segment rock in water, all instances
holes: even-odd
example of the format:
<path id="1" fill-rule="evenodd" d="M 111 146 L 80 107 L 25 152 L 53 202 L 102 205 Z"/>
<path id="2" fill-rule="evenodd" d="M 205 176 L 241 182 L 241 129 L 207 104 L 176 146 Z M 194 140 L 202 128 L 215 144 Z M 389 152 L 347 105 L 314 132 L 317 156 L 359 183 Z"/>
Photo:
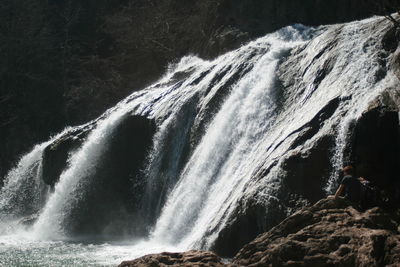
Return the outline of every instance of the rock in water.
<path id="1" fill-rule="evenodd" d="M 324 199 L 312 206 L 299 211 L 288 218 L 268 232 L 261 235 L 253 241 L 243 247 L 235 257 L 233 263 L 242 266 L 366 266 L 397 266 L 400 262 L 400 236 L 398 230 L 398 225 L 391 216 L 379 208 L 374 208 L 363 212 L 359 212 L 342 199 L 336 200 Z"/>
<path id="2" fill-rule="evenodd" d="M 165 253 L 147 255 L 137 259 L 130 261 L 125 261 L 120 264 L 119 267 L 142 267 L 149 266 L 153 267 L 172 266 L 178 266 L 182 267 L 185 266 L 218 267 L 227 266 L 221 262 L 221 258 L 212 252 L 192 250 L 187 252 L 181 253 L 173 253 L 163 252 Z"/>

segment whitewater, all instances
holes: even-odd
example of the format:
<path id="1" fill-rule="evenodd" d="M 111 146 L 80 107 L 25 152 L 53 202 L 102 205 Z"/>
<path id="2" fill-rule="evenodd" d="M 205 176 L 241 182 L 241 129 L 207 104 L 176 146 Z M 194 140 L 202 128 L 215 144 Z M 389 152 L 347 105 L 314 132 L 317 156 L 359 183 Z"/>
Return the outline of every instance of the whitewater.
<path id="1" fill-rule="evenodd" d="M 193 56 L 186 56 L 178 63 L 170 66 L 165 75 L 154 84 L 129 96 L 91 123 L 92 129 L 80 147 L 70 152 L 67 165 L 53 189 L 42 181 L 42 161 L 45 148 L 76 128 L 68 128 L 45 143 L 36 145 L 31 152 L 27 153 L 7 175 L 0 193 L 0 266 L 113 266 L 124 260 L 162 251 L 184 251 L 190 249 L 211 249 L 243 203 L 255 201 L 272 210 L 280 205 L 287 216 L 295 210 L 285 206 L 280 198 L 285 159 L 296 153 L 306 153 L 325 135 L 335 136 L 335 145 L 329 150 L 331 162 L 321 190 L 326 194 L 332 193 L 337 186 L 338 170 L 346 159 L 344 151 L 348 136 L 349 126 L 381 92 L 398 82 L 390 72 L 379 76 L 385 66 L 380 60 L 380 40 L 388 24 L 381 18 L 373 18 L 362 21 L 314 28 L 299 25 L 290 26 L 251 42 L 236 50 L 209 61 Z M 157 127 L 139 178 L 146 182 L 142 195 L 139 214 L 144 217 L 146 233 L 139 236 L 126 235 L 113 238 L 101 234 L 89 237 L 71 235 L 66 225 L 85 200 L 85 192 L 96 182 L 96 172 L 107 152 L 115 132 L 128 116 L 141 116 L 155 121 Z M 318 115 L 321 108 L 336 100 L 339 104 L 330 118 L 322 123 L 317 133 L 299 145 L 295 145 L 304 125 Z M 314 81 L 327 62 L 331 63 L 329 72 L 319 81 Z M 386 26 L 371 33 L 372 26 L 378 22 Z"/>

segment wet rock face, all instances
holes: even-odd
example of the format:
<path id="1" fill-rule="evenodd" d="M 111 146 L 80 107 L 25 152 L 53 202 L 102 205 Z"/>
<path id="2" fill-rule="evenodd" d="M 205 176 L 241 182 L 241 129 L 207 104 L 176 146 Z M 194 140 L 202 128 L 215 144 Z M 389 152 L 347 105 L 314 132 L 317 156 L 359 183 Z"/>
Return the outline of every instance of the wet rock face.
<path id="1" fill-rule="evenodd" d="M 211 249 L 219 255 L 223 257 L 233 257 L 241 248 L 245 244 L 249 242 L 259 234 L 271 228 L 285 218 L 286 214 L 280 203 L 272 201 L 267 205 L 253 200 L 243 204 L 241 203 L 234 213 L 234 215 L 230 222 L 222 229 Z"/>
<path id="2" fill-rule="evenodd" d="M 136 222 L 134 214 L 139 209 L 138 205 L 145 182 L 141 180 L 140 171 L 143 166 L 147 153 L 151 146 L 153 136 L 156 130 L 155 121 L 140 116 L 127 114 L 113 131 L 105 146 L 105 152 L 91 172 L 83 173 L 84 177 L 80 178 L 80 184 L 91 183 L 90 188 L 76 196 L 65 213 L 65 230 L 71 235 L 98 235 L 117 236 L 125 234 L 132 234 L 138 232 L 145 234 L 142 223 Z M 63 137 L 46 151 L 43 173 L 49 184 L 54 184 L 67 164 L 68 153 L 80 143 L 80 139 L 74 139 L 72 135 Z M 53 161 L 57 163 L 52 165 Z"/>
<path id="3" fill-rule="evenodd" d="M 378 99 L 371 103 L 369 108 L 356 123 L 353 131 L 352 142 L 350 143 L 351 149 L 350 158 L 356 169 L 357 175 L 362 176 L 373 182 L 387 193 L 392 200 L 396 200 L 400 184 L 397 167 L 400 161 L 400 137 L 399 114 L 398 104 L 399 92 L 395 90 L 383 93 Z"/>
<path id="4" fill-rule="evenodd" d="M 294 210 L 301 208 L 310 203 L 314 203 L 326 195 L 323 189 L 323 184 L 330 167 L 330 149 L 334 140 L 331 136 L 324 136 L 316 142 L 313 147 L 306 152 L 302 152 L 294 153 L 290 156 L 281 164 L 285 174 L 282 178 L 282 184 L 277 193 L 277 198 L 271 198 L 267 202 L 257 201 L 258 197 L 255 196 L 246 200 L 242 199 L 234 213 L 230 222 L 223 228 L 213 246 L 212 249 L 220 255 L 224 257 L 231 257 L 245 244 L 249 242 L 259 234 L 270 229 L 281 221 Z"/>
<path id="5" fill-rule="evenodd" d="M 43 155 L 42 164 L 42 178 L 44 182 L 48 185 L 53 186 L 57 183 L 62 172 L 67 166 L 67 161 L 70 153 L 74 150 L 78 148 L 82 143 L 94 126 L 94 122 L 83 126 L 77 127 L 66 133 L 66 134 L 47 146 L 44 151 Z"/>
<path id="6" fill-rule="evenodd" d="M 276 194 L 276 198 L 270 198 L 267 202 L 257 201 L 258 197 L 254 196 L 247 199 L 243 197 L 234 213 L 231 217 L 231 221 L 221 230 L 216 241 L 212 248 L 215 252 L 224 257 L 231 257 L 245 244 L 249 242 L 259 234 L 270 229 L 281 221 L 289 214 L 310 203 L 314 203 L 325 196 L 323 189 L 323 185 L 326 181 L 331 167 L 331 149 L 334 145 L 334 137 L 329 135 L 325 135 L 316 140 L 310 148 L 293 152 L 288 152 L 289 156 L 285 158 L 281 164 L 283 172 L 281 185 Z M 298 134 L 293 143 L 291 148 L 295 148 L 314 136 L 324 120 L 318 120 L 321 116 L 325 119 L 329 118 L 321 115 L 327 110 L 330 105 L 326 105 L 317 116 L 298 130 Z M 255 180 L 268 174 L 270 170 L 266 170 L 255 175 Z M 337 105 L 329 113 L 332 114 Z"/>
<path id="7" fill-rule="evenodd" d="M 390 215 L 378 208 L 374 208 L 363 213 L 356 210 L 343 200 L 333 200 L 323 199 L 313 206 L 302 210 L 289 217 L 280 224 L 268 232 L 261 235 L 253 241 L 243 247 L 235 257 L 233 263 L 242 266 L 353 266 L 395 266 L 400 260 L 400 236 L 397 228 L 397 224 Z"/>
<path id="8" fill-rule="evenodd" d="M 324 183 L 329 177 L 329 172 L 331 168 L 331 149 L 334 145 L 334 140 L 333 136 L 326 135 L 319 139 L 315 144 L 311 150 L 303 153 L 296 153 L 289 157 L 284 163 L 283 169 L 286 171 L 285 179 L 283 182 L 282 195 L 282 199 L 288 198 L 285 195 L 293 194 L 298 195 L 305 199 L 311 203 L 314 203 L 325 196 L 324 187 Z"/>
<path id="9" fill-rule="evenodd" d="M 105 156 L 101 158 L 94 173 L 86 178 L 91 180 L 91 188 L 85 192 L 76 209 L 73 209 L 70 215 L 69 228 L 70 233 L 75 234 L 100 234 L 116 236 L 127 234 L 131 234 L 146 235 L 144 224 L 134 214 L 141 207 L 138 207 L 145 184 L 141 178 L 140 171 L 143 167 L 148 151 L 151 147 L 152 139 L 156 129 L 155 122 L 144 117 L 138 116 L 127 115 L 114 131 L 104 154 Z"/>
<path id="10" fill-rule="evenodd" d="M 193 250 L 188 252 L 180 253 L 170 253 L 166 252 L 158 254 L 147 255 L 132 261 L 125 261 L 120 264 L 119 267 L 143 267 L 147 266 L 156 267 L 171 266 L 182 267 L 186 266 L 213 267 L 221 267 L 227 265 L 223 264 L 221 258 L 215 254 L 211 252 L 203 251 L 197 251 Z"/>

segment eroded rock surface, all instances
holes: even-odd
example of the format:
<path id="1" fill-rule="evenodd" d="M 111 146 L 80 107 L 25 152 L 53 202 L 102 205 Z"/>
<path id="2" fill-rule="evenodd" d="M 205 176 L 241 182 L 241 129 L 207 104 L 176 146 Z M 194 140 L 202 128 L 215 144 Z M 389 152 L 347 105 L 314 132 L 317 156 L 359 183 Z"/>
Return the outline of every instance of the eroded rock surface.
<path id="1" fill-rule="evenodd" d="M 193 250 L 188 252 L 180 253 L 173 253 L 163 252 L 165 253 L 147 255 L 137 259 L 130 261 L 125 261 L 120 264 L 119 267 L 142 267 L 149 266 L 153 267 L 174 266 L 187 266 L 210 267 L 214 267 L 227 266 L 223 264 L 221 258 L 215 254 L 211 252 L 203 251 L 197 251 Z"/>
<path id="2" fill-rule="evenodd" d="M 362 213 L 350 206 L 348 202 L 343 200 L 332 200 L 324 199 L 312 206 L 304 209 L 292 215 L 268 232 L 261 235 L 250 243 L 244 246 L 234 258 L 234 263 L 241 266 L 398 266 L 400 262 L 400 236 L 398 230 L 398 223 L 388 214 L 379 208 L 374 208 Z"/>

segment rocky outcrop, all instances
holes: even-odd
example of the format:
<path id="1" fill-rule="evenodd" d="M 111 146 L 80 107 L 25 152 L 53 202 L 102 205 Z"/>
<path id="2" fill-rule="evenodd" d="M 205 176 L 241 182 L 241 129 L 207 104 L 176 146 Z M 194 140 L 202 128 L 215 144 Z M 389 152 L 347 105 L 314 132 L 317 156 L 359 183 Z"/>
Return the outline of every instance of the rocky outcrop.
<path id="1" fill-rule="evenodd" d="M 197 251 L 193 250 L 188 252 L 180 253 L 170 253 L 166 252 L 158 254 L 147 255 L 132 261 L 125 261 L 120 264 L 119 267 L 146 267 L 144 266 L 159 267 L 169 266 L 184 267 L 194 266 L 203 267 L 221 267 L 227 265 L 223 264 L 221 258 L 215 254 L 211 252 L 203 251 Z"/>
<path id="2" fill-rule="evenodd" d="M 361 213 L 349 205 L 349 203 L 341 199 L 335 200 L 324 199 L 312 206 L 297 212 L 269 231 L 243 247 L 235 257 L 233 263 L 243 266 L 391 266 L 396 266 L 400 261 L 400 235 L 398 229 L 398 223 L 388 214 L 379 208 L 374 208 Z"/>
<path id="3" fill-rule="evenodd" d="M 120 266 L 244 266 L 370 266 L 397 266 L 400 262 L 400 246 L 399 217 L 394 214 L 390 214 L 378 207 L 362 212 L 355 209 L 346 201 L 342 199 L 323 199 L 312 206 L 302 209 L 289 217 L 269 231 L 259 236 L 240 250 L 230 263 L 223 264 L 215 254 L 205 252 L 165 253 L 149 255 L 130 262 L 123 262 Z M 204 258 L 206 258 L 209 265 L 205 264 Z M 188 261 L 192 265 L 185 265 Z"/>

